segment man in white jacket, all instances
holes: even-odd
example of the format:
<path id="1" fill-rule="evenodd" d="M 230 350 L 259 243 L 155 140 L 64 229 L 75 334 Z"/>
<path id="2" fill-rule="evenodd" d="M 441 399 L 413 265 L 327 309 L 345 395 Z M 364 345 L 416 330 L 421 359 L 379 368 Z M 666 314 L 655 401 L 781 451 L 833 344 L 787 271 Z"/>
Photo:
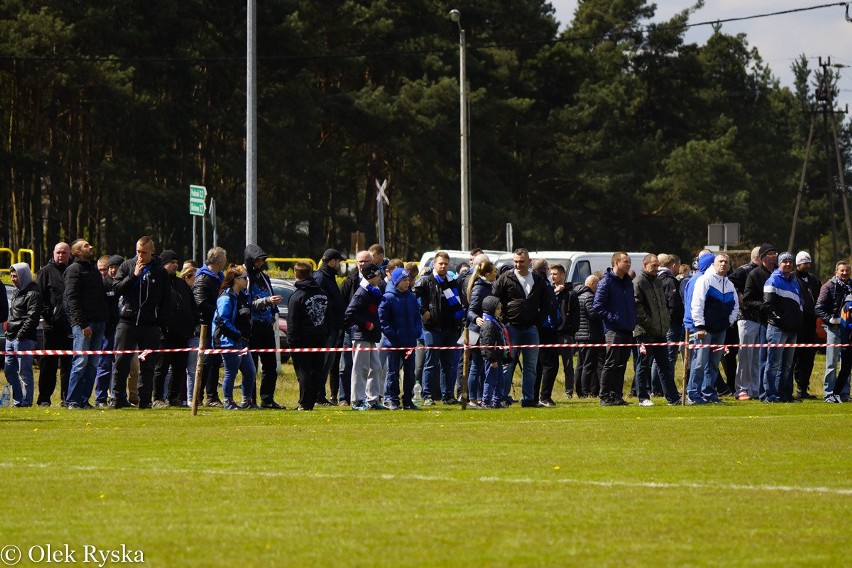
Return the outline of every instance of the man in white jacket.
<path id="1" fill-rule="evenodd" d="M 696 282 L 690 307 L 695 329 L 696 344 L 705 345 L 723 345 L 727 328 L 736 321 L 739 313 L 738 294 L 733 284 L 727 277 L 730 261 L 727 255 L 719 254 L 715 258 L 712 266 Z M 723 354 L 723 349 L 709 347 L 695 349 L 696 372 L 691 373 L 687 390 L 688 404 L 721 403 L 715 388 L 718 366 Z"/>

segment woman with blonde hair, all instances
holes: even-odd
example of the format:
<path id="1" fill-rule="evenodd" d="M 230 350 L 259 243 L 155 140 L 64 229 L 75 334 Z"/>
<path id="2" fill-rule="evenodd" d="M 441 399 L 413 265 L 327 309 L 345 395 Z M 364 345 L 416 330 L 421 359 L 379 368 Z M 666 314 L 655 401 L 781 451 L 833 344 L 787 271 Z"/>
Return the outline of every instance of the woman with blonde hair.
<path id="1" fill-rule="evenodd" d="M 214 348 L 242 350 L 247 349 L 251 332 L 251 312 L 249 298 L 246 292 L 247 286 L 247 277 L 244 267 L 232 264 L 225 272 L 213 319 L 212 335 Z M 256 369 L 252 358 L 247 351 L 223 353 L 222 358 L 225 371 L 222 388 L 224 397 L 223 406 L 228 410 L 258 408 L 253 398 Z M 234 382 L 238 371 L 242 373 L 242 406 L 237 405 L 233 399 Z"/>
<path id="2" fill-rule="evenodd" d="M 492 286 L 497 276 L 496 266 L 491 262 L 486 260 L 475 264 L 473 273 L 468 281 L 467 294 L 469 301 L 466 317 L 468 326 L 469 343 L 477 344 L 483 321 L 483 300 L 492 294 Z M 471 349 L 470 354 L 470 367 L 468 377 L 468 386 L 469 408 L 478 408 L 481 403 L 485 369 L 482 354 L 479 349 Z"/>

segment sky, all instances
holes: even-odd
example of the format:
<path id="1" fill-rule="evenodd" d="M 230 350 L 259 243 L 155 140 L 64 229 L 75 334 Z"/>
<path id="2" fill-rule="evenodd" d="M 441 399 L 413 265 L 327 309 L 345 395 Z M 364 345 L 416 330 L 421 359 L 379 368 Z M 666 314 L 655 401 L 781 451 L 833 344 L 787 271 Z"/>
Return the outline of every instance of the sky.
<path id="1" fill-rule="evenodd" d="M 722 32 L 732 35 L 745 32 L 750 46 L 756 47 L 762 58 L 783 86 L 793 87 L 792 62 L 805 53 L 812 71 L 817 68 L 820 55 L 824 60 L 830 56 L 832 65 L 840 64 L 839 96 L 834 107 L 845 109 L 845 105 L 852 103 L 852 22 L 846 21 L 845 10 L 841 5 L 808 11 L 722 24 Z M 691 15 L 689 23 L 694 23 L 777 12 L 836 3 L 829 0 L 705 0 L 704 7 Z M 690 0 L 656 0 L 657 9 L 654 21 L 667 21 L 671 16 L 693 4 Z M 550 0 L 562 29 L 572 21 L 577 5 L 577 0 Z M 708 25 L 690 28 L 685 36 L 686 42 L 703 45 L 712 33 L 712 27 Z"/>

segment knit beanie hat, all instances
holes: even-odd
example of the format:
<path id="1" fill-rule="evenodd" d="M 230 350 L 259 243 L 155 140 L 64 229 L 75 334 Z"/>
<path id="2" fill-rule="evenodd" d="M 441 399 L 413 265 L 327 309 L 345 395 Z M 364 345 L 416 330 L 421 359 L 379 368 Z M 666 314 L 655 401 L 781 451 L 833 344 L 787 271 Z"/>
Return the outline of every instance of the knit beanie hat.
<path id="1" fill-rule="evenodd" d="M 391 277 L 392 284 L 396 287 L 403 279 L 407 279 L 410 275 L 406 269 L 400 267 L 393 270 Z"/>
<path id="2" fill-rule="evenodd" d="M 771 252 L 777 252 L 777 249 L 771 244 L 767 243 L 763 243 L 759 249 L 759 258 L 762 259 Z"/>

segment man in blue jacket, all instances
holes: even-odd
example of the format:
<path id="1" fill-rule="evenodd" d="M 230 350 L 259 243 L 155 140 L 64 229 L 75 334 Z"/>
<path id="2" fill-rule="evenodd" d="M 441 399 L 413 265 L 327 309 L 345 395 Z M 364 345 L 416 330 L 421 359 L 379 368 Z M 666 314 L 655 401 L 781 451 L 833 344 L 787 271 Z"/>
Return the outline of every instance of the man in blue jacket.
<path id="1" fill-rule="evenodd" d="M 764 284 L 764 310 L 767 318 L 767 343 L 771 345 L 767 350 L 767 370 L 764 376 L 762 400 L 769 403 L 776 402 L 794 402 L 792 368 L 794 348 L 783 345 L 796 343 L 797 333 L 803 318 L 803 305 L 800 286 L 794 272 L 794 258 L 791 252 L 784 252 L 778 256 L 778 266 Z"/>
<path id="2" fill-rule="evenodd" d="M 600 382 L 600 406 L 621 406 L 629 404 L 623 397 L 624 378 L 626 367 L 631 351 L 629 344 L 633 344 L 633 332 L 637 322 L 633 283 L 629 275 L 631 260 L 626 252 L 620 251 L 612 255 L 612 267 L 607 269 L 596 290 L 592 308 L 602 318 L 607 346 Z"/>

